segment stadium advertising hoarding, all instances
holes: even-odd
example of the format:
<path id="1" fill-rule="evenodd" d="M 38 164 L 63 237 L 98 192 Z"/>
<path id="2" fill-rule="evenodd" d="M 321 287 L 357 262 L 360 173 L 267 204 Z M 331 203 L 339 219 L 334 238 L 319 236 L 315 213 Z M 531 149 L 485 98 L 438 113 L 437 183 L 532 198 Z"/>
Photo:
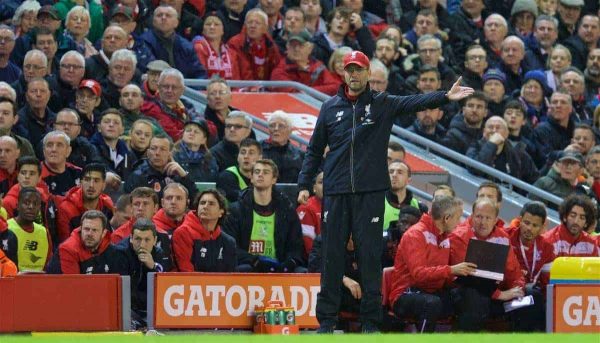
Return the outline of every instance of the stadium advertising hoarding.
<path id="1" fill-rule="evenodd" d="M 553 332 L 562 333 L 600 333 L 600 284 L 555 284 L 553 287 L 553 321 L 554 323 Z"/>
<path id="2" fill-rule="evenodd" d="M 319 274 L 232 274 L 210 273 L 156 273 L 154 277 L 153 319 L 155 328 L 251 328 L 254 320 L 254 309 L 272 300 L 279 300 L 296 310 L 296 323 L 303 328 L 318 328 L 315 311 L 317 294 L 320 290 Z"/>

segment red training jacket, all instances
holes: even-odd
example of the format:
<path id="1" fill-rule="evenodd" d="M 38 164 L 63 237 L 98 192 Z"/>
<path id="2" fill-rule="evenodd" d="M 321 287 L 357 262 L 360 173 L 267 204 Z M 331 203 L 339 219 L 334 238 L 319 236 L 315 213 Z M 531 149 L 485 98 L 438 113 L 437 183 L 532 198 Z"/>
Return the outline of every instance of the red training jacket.
<path id="1" fill-rule="evenodd" d="M 306 204 L 300 204 L 296 210 L 299 217 L 302 228 L 303 237 L 306 256 L 311 252 L 315 237 L 321 233 L 321 218 L 322 206 L 321 199 L 319 199 L 315 196 L 311 196 L 308 200 Z"/>
<path id="2" fill-rule="evenodd" d="M 416 287 L 426 292 L 433 293 L 443 288 L 445 284 L 450 282 L 453 278 L 449 264 L 450 242 L 446 234 L 442 234 L 435 225 L 432 218 L 429 214 L 423 214 L 419 222 L 409 228 L 403 235 L 395 257 L 391 291 L 388 298 L 390 305 L 410 287 Z"/>
<path id="3" fill-rule="evenodd" d="M 542 235 L 547 242 L 553 245 L 555 257 L 561 257 L 565 256 L 574 257 L 595 257 L 599 256 L 597 242 L 588 234 L 582 231 L 576 239 L 562 223 Z"/>
<path id="4" fill-rule="evenodd" d="M 177 266 L 179 271 L 184 272 L 194 272 L 195 270 L 192 262 L 192 258 L 195 240 L 203 240 L 201 241 L 216 240 L 221 234 L 221 229 L 218 225 L 213 232 L 210 232 L 204 228 L 200 220 L 194 211 L 189 211 L 184 218 L 183 222 L 179 228 L 174 232 L 172 241 L 173 245 L 173 252 Z"/>
<path id="5" fill-rule="evenodd" d="M 173 234 L 176 229 L 182 225 L 184 218 L 179 222 L 175 222 L 173 219 L 166 215 L 164 209 L 160 209 L 153 217 L 152 220 L 156 226 L 156 228 L 162 230 L 167 233 L 170 239 L 172 239 Z M 184 217 L 185 219 L 185 214 Z"/>
<path id="6" fill-rule="evenodd" d="M 77 228 L 71 233 L 70 237 L 59 246 L 60 266 L 63 274 L 80 274 L 80 263 L 88 260 L 95 256 L 102 255 L 110 245 L 111 236 L 109 232 L 106 233 L 99 246 L 96 252 L 94 253 L 87 249 L 85 247 L 81 238 L 80 232 L 81 228 Z"/>
<path id="7" fill-rule="evenodd" d="M 517 258 L 522 270 L 525 271 L 525 279 L 527 283 L 533 283 L 534 281 L 544 290 L 549 282 L 549 269 L 552 262 L 555 258 L 552 245 L 545 240 L 541 235 L 538 235 L 533 243 L 523 247 L 524 252 L 528 262 L 526 264 L 521 250 L 520 229 L 518 225 L 506 229 L 507 232 L 510 238 L 511 247 Z M 535 258 L 535 267 L 533 271 L 529 270 L 534 264 L 534 250 L 538 249 Z"/>

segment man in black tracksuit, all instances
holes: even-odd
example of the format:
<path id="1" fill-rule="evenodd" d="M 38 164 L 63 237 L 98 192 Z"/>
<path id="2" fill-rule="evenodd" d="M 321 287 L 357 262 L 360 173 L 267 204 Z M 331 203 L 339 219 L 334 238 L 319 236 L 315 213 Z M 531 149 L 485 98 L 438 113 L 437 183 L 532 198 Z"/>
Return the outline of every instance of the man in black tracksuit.
<path id="1" fill-rule="evenodd" d="M 360 314 L 363 332 L 377 332 L 381 317 L 381 243 L 385 192 L 390 186 L 390 179 L 387 173 L 387 148 L 394 119 L 399 115 L 442 106 L 450 100 L 460 100 L 473 92 L 472 88 L 460 87 L 460 78 L 448 93 L 436 92 L 405 97 L 373 92 L 368 88 L 369 60 L 362 52 L 355 51 L 344 56 L 344 75 L 346 86 L 342 86 L 337 95 L 323 103 L 306 155 L 298 183 L 300 190 L 298 203 L 306 203 L 309 194 L 308 190 L 320 166 L 325 147 L 329 146 L 330 150 L 323 164 L 324 178 L 324 193 L 322 217 L 323 263 L 321 278 L 321 291 L 318 296 L 316 311 L 321 333 L 332 333 L 336 324 L 343 275 L 346 244 L 351 233 L 355 244 L 361 278 L 362 296 Z"/>

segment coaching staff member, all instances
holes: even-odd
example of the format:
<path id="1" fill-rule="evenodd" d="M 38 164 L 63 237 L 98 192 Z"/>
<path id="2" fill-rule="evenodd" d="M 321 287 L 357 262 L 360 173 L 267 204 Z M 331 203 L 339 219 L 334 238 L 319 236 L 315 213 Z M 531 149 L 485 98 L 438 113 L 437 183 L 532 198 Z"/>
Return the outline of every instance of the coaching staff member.
<path id="1" fill-rule="evenodd" d="M 341 86 L 337 94 L 323 104 L 306 155 L 298 183 L 301 190 L 298 197 L 298 203 L 306 203 L 312 181 L 318 172 L 325 147 L 329 146 L 330 150 L 324 163 L 324 196 L 322 217 L 323 263 L 321 278 L 321 289 L 317 302 L 317 317 L 320 324 L 319 333 L 332 333 L 335 328 L 340 301 L 340 292 L 344 268 L 345 248 L 351 232 L 356 246 L 361 277 L 360 283 L 363 289 L 360 314 L 363 332 L 377 332 L 381 316 L 381 244 L 385 191 L 390 188 L 390 180 L 387 174 L 387 148 L 392 126 L 396 116 L 442 106 L 448 102 L 462 99 L 473 93 L 473 89 L 460 86 L 460 78 L 453 86 L 451 90 L 411 96 L 393 96 L 385 92 L 375 92 L 370 90 L 368 85 L 370 60 L 362 52 L 352 51 L 343 58 L 345 85 Z"/>

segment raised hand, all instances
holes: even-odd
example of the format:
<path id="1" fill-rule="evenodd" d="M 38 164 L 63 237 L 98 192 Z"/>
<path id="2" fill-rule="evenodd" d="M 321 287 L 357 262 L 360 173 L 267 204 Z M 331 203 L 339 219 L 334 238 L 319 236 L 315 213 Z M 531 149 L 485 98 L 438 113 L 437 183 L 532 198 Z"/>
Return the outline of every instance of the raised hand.
<path id="1" fill-rule="evenodd" d="M 458 101 L 474 93 L 474 89 L 470 87 L 464 87 L 460 86 L 461 80 L 462 82 L 462 77 L 458 77 L 460 78 L 454 83 L 452 87 L 447 93 L 447 98 L 451 101 Z"/>

